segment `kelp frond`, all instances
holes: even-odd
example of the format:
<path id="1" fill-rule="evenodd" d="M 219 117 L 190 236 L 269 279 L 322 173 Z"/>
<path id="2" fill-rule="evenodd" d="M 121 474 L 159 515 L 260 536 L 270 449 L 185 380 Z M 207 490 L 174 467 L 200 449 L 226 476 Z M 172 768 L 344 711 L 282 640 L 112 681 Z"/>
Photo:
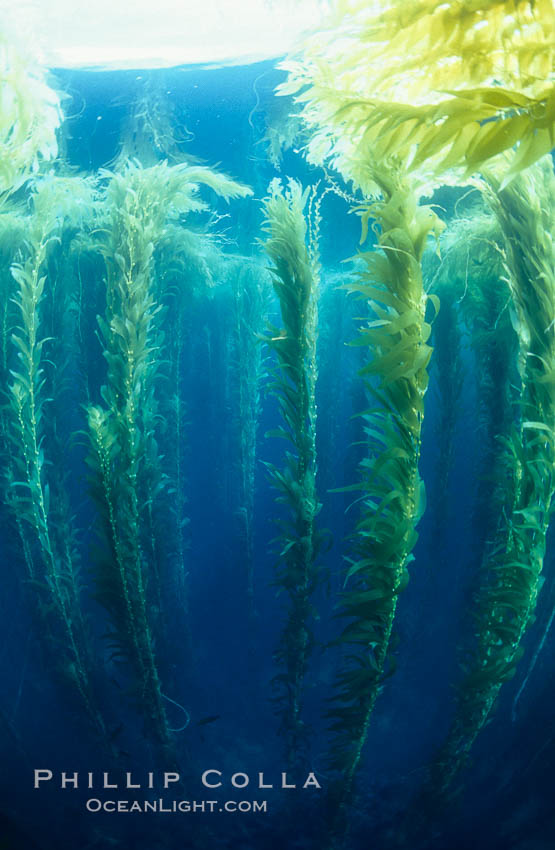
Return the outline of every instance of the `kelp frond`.
<path id="1" fill-rule="evenodd" d="M 283 426 L 271 434 L 285 438 L 289 444 L 284 467 L 268 465 L 271 481 L 280 494 L 277 500 L 287 507 L 287 518 L 281 523 L 282 531 L 279 539 L 280 557 L 277 565 L 276 584 L 287 592 L 289 604 L 287 621 L 275 656 L 285 672 L 275 679 L 289 763 L 298 763 L 305 743 L 304 725 L 302 717 L 302 688 L 311 646 L 310 615 L 312 594 L 317 583 L 318 536 L 315 527 L 315 518 L 320 509 L 316 488 L 316 406 L 315 402 L 316 356 L 317 274 L 306 243 L 307 226 L 303 211 L 307 201 L 309 189 L 304 191 L 297 181 L 290 180 L 285 191 L 278 180 L 271 183 L 269 196 L 264 203 L 266 240 L 264 247 L 273 264 L 271 268 L 274 289 L 279 299 L 283 328 L 270 326 L 266 342 L 277 358 L 270 387 L 278 402 Z"/>
<path id="2" fill-rule="evenodd" d="M 45 335 L 43 315 L 47 281 L 53 289 L 56 282 L 49 280 L 48 253 L 59 239 L 67 218 L 44 200 L 43 183 L 37 182 L 31 199 L 33 212 L 26 229 L 26 241 L 20 261 L 12 263 L 12 273 L 16 284 L 14 300 L 18 317 L 11 337 L 14 365 L 8 390 L 9 405 L 6 417 L 6 431 L 9 447 L 6 469 L 8 503 L 13 512 L 20 539 L 27 572 L 25 578 L 31 591 L 49 662 L 71 690 L 99 735 L 105 737 L 104 723 L 96 702 L 92 682 L 94 671 L 80 600 L 78 552 L 69 512 L 62 471 L 57 471 L 52 461 L 56 440 L 52 415 L 46 416 L 47 405 L 53 403 L 51 382 L 47 373 L 47 349 L 50 341 Z"/>
<path id="3" fill-rule="evenodd" d="M 9 30 L 5 19 L 0 26 L 0 90 L 2 94 L 2 105 L 0 111 L 0 196 L 16 189 L 29 174 L 37 170 L 40 159 L 47 160 L 54 158 L 57 153 L 56 131 L 61 121 L 60 97 L 47 85 L 45 71 L 28 55 L 24 47 Z"/>
<path id="4" fill-rule="evenodd" d="M 372 190 L 372 174 L 365 170 L 369 155 L 375 163 L 388 159 L 414 171 L 423 184 L 454 167 L 466 177 L 506 150 L 512 154 L 504 175 L 507 180 L 551 150 L 555 139 L 555 113 L 554 50 L 555 13 L 550 0 L 515 0 L 509 3 L 498 0 L 478 4 L 433 0 L 390 0 L 386 3 L 369 4 L 363 0 L 336 0 L 326 27 L 306 39 L 301 54 L 282 64 L 290 78 L 281 88 L 282 94 L 294 94 L 303 106 L 302 117 L 313 133 L 308 145 L 308 158 L 314 162 L 330 161 L 342 174 L 368 192 Z"/>
<path id="5" fill-rule="evenodd" d="M 173 568 L 164 561 L 157 516 L 167 485 L 158 448 L 160 421 L 157 388 L 165 341 L 161 325 L 165 309 L 154 257 L 156 246 L 162 241 L 169 224 L 190 213 L 208 208 L 198 195 L 199 183 L 207 185 L 226 199 L 248 195 L 250 190 L 207 168 L 161 163 L 145 169 L 137 162 L 130 162 L 122 173 L 101 172 L 105 185 L 104 250 L 107 272 L 105 318 L 99 318 L 100 336 L 107 365 L 106 383 L 102 390 L 103 404 L 90 404 L 88 410 L 91 451 L 89 460 L 102 517 L 107 557 L 97 564 L 98 597 L 111 617 L 115 652 L 130 664 L 139 703 L 157 740 L 165 749 L 170 743 L 155 652 L 155 639 L 163 644 L 164 631 L 163 592 L 164 571 Z"/>
<path id="6" fill-rule="evenodd" d="M 329 712 L 333 736 L 330 760 L 337 776 L 330 793 L 330 847 L 342 846 L 347 826 L 346 813 L 375 704 L 391 663 L 390 646 L 398 597 L 407 584 L 413 548 L 418 537 L 416 527 L 425 509 L 425 488 L 418 471 L 425 395 L 428 384 L 427 367 L 432 351 L 428 342 L 432 328 L 427 316 L 428 301 L 437 313 L 439 303 L 436 295 L 427 296 L 423 289 L 421 263 L 428 233 L 437 224 L 432 209 L 417 205 L 410 182 L 397 173 L 382 171 L 379 176 L 383 199 L 369 206 L 365 212 L 376 220 L 379 249 L 361 253 L 365 268 L 358 279 L 345 287 L 366 301 L 374 317 L 363 323 L 355 343 L 368 350 L 368 363 L 360 370 L 371 402 L 369 411 L 362 413 L 368 454 L 360 463 L 360 481 L 348 488 L 361 493 L 362 507 L 353 537 L 353 553 L 339 604 L 339 614 L 346 622 L 338 641 L 344 652 L 343 666 L 338 674 Z"/>
<path id="7" fill-rule="evenodd" d="M 513 676 L 522 653 L 522 639 L 533 616 L 540 588 L 547 533 L 555 489 L 555 276 L 553 197 L 555 192 L 555 178 L 551 161 L 547 159 L 531 168 L 503 189 L 491 174 L 486 196 L 504 237 L 505 270 L 515 312 L 513 321 L 519 337 L 522 390 L 519 425 L 505 441 L 506 464 L 511 474 L 505 478 L 505 501 L 493 548 L 484 561 L 476 615 L 476 644 L 458 691 L 458 707 L 448 739 L 438 755 L 433 771 L 431 793 L 445 792 L 463 765 L 476 738 L 490 716 L 503 683 Z"/>
<path id="8" fill-rule="evenodd" d="M 144 169 L 139 162 L 130 160 L 122 172 L 114 173 L 102 168 L 100 172 L 100 177 L 109 181 L 109 202 L 111 210 L 117 210 L 120 206 L 129 208 L 131 201 L 144 212 L 157 230 L 161 230 L 168 219 L 175 219 L 182 215 L 207 209 L 209 205 L 199 197 L 199 186 L 205 185 L 227 201 L 233 199 L 252 195 L 252 190 L 221 173 L 207 167 L 180 163 L 171 167 L 165 161 Z"/>

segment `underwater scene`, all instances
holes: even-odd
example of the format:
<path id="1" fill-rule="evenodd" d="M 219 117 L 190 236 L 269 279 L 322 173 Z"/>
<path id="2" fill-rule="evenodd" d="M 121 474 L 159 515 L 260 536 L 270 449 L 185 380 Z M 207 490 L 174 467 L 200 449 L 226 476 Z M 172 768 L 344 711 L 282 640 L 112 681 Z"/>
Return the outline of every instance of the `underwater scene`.
<path id="1" fill-rule="evenodd" d="M 43 59 L 15 18 L 0 18 L 0 758 L 0 850 L 552 850 L 555 846 L 555 542 L 550 524 L 555 492 L 555 14 L 551 0 L 332 0 L 287 49 L 270 56 L 159 67 L 81 67 Z"/>

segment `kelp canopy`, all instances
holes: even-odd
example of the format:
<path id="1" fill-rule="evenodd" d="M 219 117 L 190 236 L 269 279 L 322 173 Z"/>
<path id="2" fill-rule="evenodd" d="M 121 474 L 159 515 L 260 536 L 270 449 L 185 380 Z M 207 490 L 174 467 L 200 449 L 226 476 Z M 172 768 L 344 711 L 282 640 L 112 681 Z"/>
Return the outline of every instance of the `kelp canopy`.
<path id="1" fill-rule="evenodd" d="M 282 94 L 295 94 L 302 105 L 302 116 L 311 133 L 307 146 L 307 159 L 318 164 L 329 160 L 344 176 L 365 190 L 373 188 L 370 162 L 393 159 L 419 175 L 424 184 L 457 165 L 459 176 L 468 176 L 497 154 L 511 150 L 507 179 L 548 152 L 554 147 L 555 89 L 553 78 L 555 55 L 555 12 L 551 0 L 505 0 L 448 2 L 437 0 L 393 0 L 369 3 L 359 0 L 337 0 L 325 28 L 307 39 L 301 54 L 282 63 L 289 80 L 279 88 Z"/>

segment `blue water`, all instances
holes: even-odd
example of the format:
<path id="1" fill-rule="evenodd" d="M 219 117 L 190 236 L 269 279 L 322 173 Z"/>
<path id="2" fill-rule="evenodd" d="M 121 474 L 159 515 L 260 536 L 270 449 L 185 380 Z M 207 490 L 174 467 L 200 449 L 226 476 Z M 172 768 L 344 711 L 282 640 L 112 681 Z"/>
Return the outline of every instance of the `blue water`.
<path id="1" fill-rule="evenodd" d="M 199 782 L 203 770 L 220 770 L 226 782 L 237 772 L 251 777 L 245 790 L 226 785 L 216 794 L 217 800 L 268 800 L 267 812 L 166 814 L 96 813 L 85 810 L 86 800 L 172 798 L 178 794 L 158 790 L 165 766 L 156 755 L 145 720 L 126 691 L 126 678 L 107 663 L 96 687 L 118 755 L 111 762 L 47 666 L 22 571 L 22 557 L 9 512 L 3 504 L 0 546 L 4 589 L 0 600 L 1 748 L 0 849 L 83 850 L 186 848 L 254 850 L 322 847 L 329 776 L 325 713 L 340 655 L 328 645 L 339 628 L 334 614 L 357 507 L 340 488 L 357 480 L 361 401 L 359 350 L 346 345 L 355 337 L 360 305 L 338 288 L 353 271 L 348 261 L 358 249 L 360 222 L 343 199 L 330 192 L 323 201 L 320 240 L 322 271 L 317 385 L 320 525 L 328 530 L 329 545 L 320 560 L 328 578 L 315 594 L 315 646 L 306 680 L 306 721 L 311 733 L 306 765 L 322 787 L 291 790 L 278 788 L 287 767 L 272 700 L 272 680 L 278 671 L 273 657 L 285 614 L 284 599 L 275 588 L 275 520 L 283 515 L 263 462 L 282 463 L 283 443 L 264 434 L 277 426 L 277 405 L 262 383 L 256 451 L 254 521 L 254 613 L 249 617 L 244 589 L 244 552 L 237 520 L 238 454 L 235 395 L 239 378 L 233 359 L 232 296 L 228 282 L 215 279 L 212 289 L 200 288 L 188 303 L 178 390 L 184 402 L 183 501 L 188 519 L 185 560 L 189 589 L 190 661 L 183 617 L 170 618 L 170 641 L 158 649 L 163 688 L 172 682 L 166 709 L 170 727 L 180 727 L 188 716 L 188 727 L 174 736 L 178 762 L 193 765 L 178 798 L 201 801 L 214 798 Z M 454 707 L 454 684 L 460 680 L 458 643 L 472 630 L 471 610 L 477 579 L 482 529 L 474 508 L 484 440 L 477 423 L 475 378 L 480 369 L 466 334 L 462 336 L 463 386 L 456 423 L 448 491 L 441 494 L 443 525 L 438 533 L 439 498 L 432 489 L 438 461 L 439 387 L 432 365 L 420 471 L 428 486 L 428 509 L 422 521 L 408 588 L 400 599 L 396 623 L 396 673 L 386 680 L 372 720 L 350 812 L 349 849 L 546 850 L 555 844 L 552 779 L 555 762 L 553 635 L 548 637 L 512 719 L 513 704 L 554 605 L 552 549 L 548 547 L 543 592 L 515 679 L 504 686 L 495 715 L 478 738 L 452 806 L 430 815 L 428 826 L 405 844 L 400 824 L 425 775 L 426 767 L 447 732 Z M 121 128 L 134 100 L 150 85 L 170 113 L 182 158 L 214 166 L 253 188 L 253 197 L 226 205 L 209 196 L 221 219 L 200 215 L 192 226 L 200 232 L 210 227 L 226 259 L 255 258 L 257 274 L 269 276 L 261 246 L 262 200 L 273 177 L 293 176 L 306 184 L 327 180 L 323 171 L 307 166 L 301 154 L 302 138 L 285 154 L 279 170 L 271 163 L 263 136 L 275 108 L 274 89 L 283 76 L 271 62 L 253 66 L 212 70 L 184 69 L 160 72 L 56 72 L 57 86 L 67 94 L 64 151 L 69 166 L 87 174 L 108 166 L 117 154 Z M 87 481 L 84 440 L 78 436 L 69 441 L 62 461 L 82 562 L 82 596 L 94 649 L 105 660 L 106 615 L 94 598 L 95 510 Z M 104 312 L 99 294 L 103 269 L 94 264 L 84 270 L 84 283 L 98 294 L 85 300 L 82 329 L 90 393 L 97 401 L 106 370 L 96 335 L 96 314 Z M 125 793 L 83 788 L 89 772 L 100 782 L 104 771 L 121 783 L 127 770 L 143 785 L 150 770 L 156 773 L 156 789 Z M 66 433 L 85 429 L 83 381 L 76 373 L 64 397 Z M 442 189 L 441 201 L 448 219 L 460 190 Z M 79 774 L 80 789 L 60 788 L 62 772 Z M 52 780 L 32 788 L 36 769 L 52 771 Z M 160 454 L 173 450 L 169 436 L 160 432 Z M 259 772 L 274 789 L 257 789 Z M 279 325 L 275 297 L 269 311 Z M 171 390 L 160 380 L 160 398 Z"/>

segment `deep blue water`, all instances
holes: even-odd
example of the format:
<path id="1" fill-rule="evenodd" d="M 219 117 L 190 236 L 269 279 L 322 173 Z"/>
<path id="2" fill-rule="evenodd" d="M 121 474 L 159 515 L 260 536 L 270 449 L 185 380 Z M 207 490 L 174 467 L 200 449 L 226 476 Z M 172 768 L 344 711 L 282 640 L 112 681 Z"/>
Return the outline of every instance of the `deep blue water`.
<path id="1" fill-rule="evenodd" d="M 327 645 L 338 632 L 334 613 L 357 507 L 349 494 L 336 490 L 357 480 L 361 433 L 359 352 L 346 344 L 355 337 L 360 306 L 337 287 L 353 273 L 346 260 L 357 252 L 360 224 L 343 199 L 332 193 L 323 201 L 320 240 L 322 271 L 317 384 L 320 526 L 329 530 L 329 546 L 320 559 L 330 578 L 315 594 L 315 646 L 306 682 L 306 722 L 312 728 L 307 762 L 323 789 L 260 791 L 252 786 L 259 773 L 277 786 L 286 764 L 271 697 L 275 650 L 284 618 L 284 597 L 274 587 L 276 519 L 283 515 L 263 462 L 282 463 L 283 442 L 264 435 L 277 424 L 278 410 L 262 381 L 256 452 L 254 522 L 254 615 L 249 618 L 244 591 L 244 553 L 237 521 L 237 412 L 234 393 L 239 378 L 232 360 L 231 287 L 216 264 L 214 287 L 197 291 L 188 301 L 183 330 L 184 350 L 176 385 L 185 405 L 183 497 L 188 520 L 185 557 L 189 588 L 190 661 L 187 655 L 183 617 L 171 621 L 169 642 L 158 648 L 162 688 L 191 715 L 188 727 L 175 735 L 178 758 L 193 765 L 185 799 L 211 799 L 198 780 L 204 770 L 249 774 L 252 783 L 241 792 L 226 785 L 217 799 L 268 799 L 267 813 L 161 814 L 94 814 L 84 809 L 91 791 L 59 788 L 61 771 L 140 777 L 163 770 L 140 714 L 126 690 L 125 673 L 119 679 L 108 662 L 97 687 L 119 755 L 111 764 L 47 667 L 22 574 L 22 556 L 6 506 L 2 508 L 3 593 L 0 604 L 2 775 L 0 847 L 7 850 L 205 848 L 318 848 L 323 842 L 326 787 L 329 783 L 325 712 L 340 655 Z M 548 637 L 512 719 L 512 706 L 554 605 L 553 560 L 548 546 L 542 595 L 515 678 L 503 687 L 497 710 L 475 744 L 470 762 L 459 780 L 461 793 L 449 808 L 430 814 L 426 828 L 404 842 L 402 820 L 452 717 L 461 638 L 471 630 L 482 530 L 474 508 L 485 440 L 477 418 L 476 377 L 481 371 L 466 334 L 462 338 L 463 389 L 459 398 L 448 492 L 433 492 L 438 460 L 439 388 L 432 364 L 420 472 L 428 486 L 428 509 L 421 522 L 409 586 L 401 596 L 396 621 L 396 672 L 386 679 L 372 721 L 352 803 L 349 849 L 546 850 L 555 844 L 552 777 L 555 764 L 553 636 Z M 262 136 L 275 108 L 273 90 L 283 76 L 269 63 L 240 68 L 116 73 L 56 72 L 57 85 L 67 93 L 65 151 L 69 165 L 88 174 L 108 165 L 117 152 L 122 123 L 148 82 L 170 114 L 183 157 L 217 167 L 253 189 L 253 198 L 215 207 L 222 218 L 211 225 L 226 258 L 255 258 L 260 276 L 267 265 L 260 248 L 261 204 L 271 178 L 289 176 L 308 184 L 327 179 L 323 173 L 306 165 L 298 148 L 286 151 L 279 172 L 271 162 Z M 63 457 L 63 471 L 78 532 L 84 602 L 93 646 L 106 662 L 107 615 L 94 599 L 95 513 L 87 481 L 84 440 L 73 439 Z M 100 268 L 85 270 L 85 284 L 98 294 L 84 302 L 83 331 L 90 394 L 98 400 L 106 366 L 95 334 L 97 313 L 102 313 Z M 67 434 L 85 429 L 81 376 L 73 375 L 73 387 L 63 398 Z M 54 779 L 38 791 L 32 787 L 34 769 L 52 769 Z M 443 189 L 441 200 L 449 215 L 460 190 Z M 169 725 L 181 726 L 184 712 L 167 702 Z M 160 432 L 160 454 L 173 450 L 168 432 Z M 209 224 L 206 214 L 194 225 L 200 233 Z M 280 324 L 275 298 L 270 309 L 275 323 Z M 169 394 L 168 382 L 160 381 L 157 393 Z"/>

